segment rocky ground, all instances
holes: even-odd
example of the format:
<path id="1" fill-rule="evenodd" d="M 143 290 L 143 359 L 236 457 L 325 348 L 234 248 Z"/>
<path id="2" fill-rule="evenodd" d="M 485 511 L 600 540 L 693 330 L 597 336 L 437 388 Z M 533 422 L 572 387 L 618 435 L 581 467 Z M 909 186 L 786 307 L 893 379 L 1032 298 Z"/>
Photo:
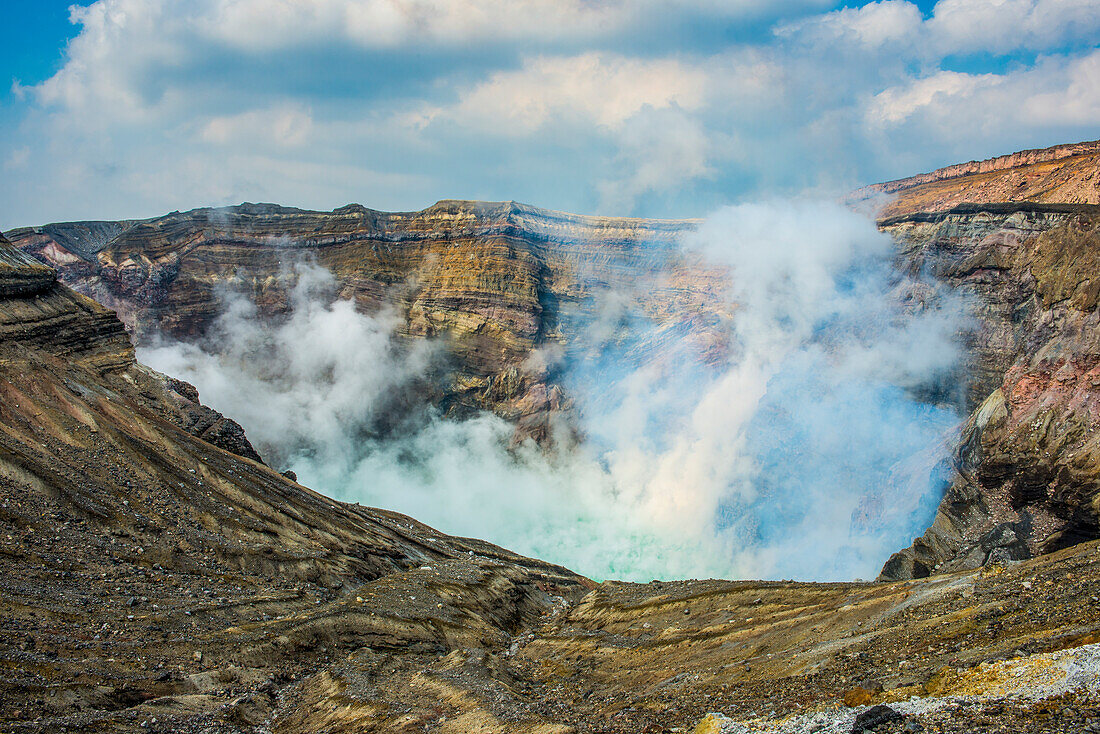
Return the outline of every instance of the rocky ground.
<path id="1" fill-rule="evenodd" d="M 282 692 L 344 657 L 349 651 L 390 650 L 413 658 L 454 649 L 506 646 L 515 632 L 585 591 L 592 583 L 556 566 L 524 558 L 479 541 L 450 538 L 402 515 L 329 501 L 250 458 L 248 442 L 210 440 L 242 437 L 229 428 L 210 434 L 209 423 L 232 423 L 192 402 L 193 389 L 136 365 L 128 338 L 112 312 L 58 284 L 47 268 L 28 269 L 5 241 L 0 242 L 0 373 L 0 668 L 0 729 L 51 731 L 238 729 L 268 721 Z"/>
<path id="2" fill-rule="evenodd" d="M 581 731 L 691 731 L 702 711 L 717 712 L 727 719 L 720 731 L 850 731 L 856 717 L 870 706 L 886 704 L 907 715 L 906 721 L 883 731 L 966 731 L 1079 731 L 1087 721 L 1100 721 L 1098 650 L 1100 547 L 1090 544 L 1041 559 L 926 580 L 887 584 L 835 584 L 692 582 L 637 585 L 605 584 L 584 598 L 562 620 L 538 631 L 517 657 L 551 687 L 563 718 Z"/>

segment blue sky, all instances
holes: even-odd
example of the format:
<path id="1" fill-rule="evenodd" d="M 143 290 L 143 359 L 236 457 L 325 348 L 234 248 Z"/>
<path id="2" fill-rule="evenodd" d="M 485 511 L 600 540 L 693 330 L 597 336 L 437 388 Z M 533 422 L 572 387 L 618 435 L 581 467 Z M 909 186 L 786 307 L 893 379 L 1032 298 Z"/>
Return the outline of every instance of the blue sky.
<path id="1" fill-rule="evenodd" d="M 47 79 L 62 66 L 64 44 L 79 31 L 71 22 L 69 10 L 72 2 L 58 2 L 54 0 L 37 0 L 33 2 L 21 2 L 9 0 L 0 4 L 0 21 L 7 30 L 3 43 L 0 47 L 0 63 L 9 77 L 21 79 L 27 83 L 38 83 Z M 9 100 L 11 79 L 8 78 L 3 91 L 5 101 Z"/>
<path id="2" fill-rule="evenodd" d="M 143 217 L 196 206 L 265 201 L 328 209 L 353 201 L 381 209 L 419 209 L 441 198 L 513 199 L 578 212 L 671 217 L 702 215 L 724 203 L 788 195 L 834 196 L 856 185 L 1015 150 L 1100 137 L 1100 4 L 1092 0 L 887 0 L 850 6 L 821 0 L 236 0 L 107 0 L 77 6 L 43 0 L 0 3 L 0 18 L 9 30 L 0 53 L 6 78 L 0 89 L 0 228 L 67 219 Z"/>

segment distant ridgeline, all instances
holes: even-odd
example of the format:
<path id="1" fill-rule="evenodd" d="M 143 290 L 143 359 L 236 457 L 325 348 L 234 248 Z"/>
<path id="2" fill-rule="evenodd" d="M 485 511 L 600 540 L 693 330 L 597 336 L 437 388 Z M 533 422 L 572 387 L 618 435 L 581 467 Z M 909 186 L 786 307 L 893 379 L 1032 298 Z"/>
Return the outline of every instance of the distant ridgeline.
<path id="1" fill-rule="evenodd" d="M 919 212 L 943 211 L 964 204 L 1017 202 L 1084 204 L 1100 204 L 1100 140 L 1021 151 L 985 160 L 952 165 L 927 173 L 859 188 L 848 195 L 848 201 L 856 206 L 883 200 L 879 217 L 887 218 Z"/>

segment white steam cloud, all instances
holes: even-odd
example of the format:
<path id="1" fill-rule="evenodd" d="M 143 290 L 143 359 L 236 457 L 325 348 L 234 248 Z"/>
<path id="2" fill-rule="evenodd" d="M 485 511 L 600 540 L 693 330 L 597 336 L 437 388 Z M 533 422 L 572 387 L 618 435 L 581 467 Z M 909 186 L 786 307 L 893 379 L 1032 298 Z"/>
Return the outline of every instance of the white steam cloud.
<path id="1" fill-rule="evenodd" d="M 888 556 L 927 527 L 944 486 L 948 449 L 958 418 L 945 391 L 960 362 L 959 332 L 966 327 L 962 304 L 932 283 L 902 276 L 892 268 L 892 243 L 869 220 L 831 203 L 776 202 L 727 208 L 710 218 L 682 244 L 730 268 L 729 300 L 734 306 L 731 356 L 722 364 L 703 363 L 685 335 L 650 340 L 657 328 L 636 309 L 636 294 L 615 288 L 597 297 L 601 305 L 571 320 L 566 348 L 549 345 L 533 354 L 526 368 L 551 371 L 575 399 L 580 442 L 561 429 L 549 448 L 513 441 L 514 426 L 490 413 L 463 420 L 446 419 L 416 400 L 442 362 L 433 343 L 398 338 L 398 313 L 359 314 L 350 301 L 336 300 L 333 277 L 317 266 L 301 265 L 286 319 L 264 323 L 244 296 L 230 294 L 213 336 L 202 344 L 172 343 L 140 351 L 144 363 L 195 383 L 207 403 L 240 421 L 267 460 L 296 472 L 302 483 L 340 499 L 401 510 L 448 532 L 484 538 L 523 553 L 558 562 L 595 578 L 753 577 L 827 580 L 874 576 Z"/>
<path id="2" fill-rule="evenodd" d="M 203 400 L 241 423 L 267 460 L 277 464 L 288 463 L 315 455 L 328 462 L 356 453 L 361 433 L 374 429 L 379 418 L 388 413 L 430 368 L 434 346 L 424 340 L 401 346 L 392 337 L 401 317 L 390 309 L 368 317 L 358 313 L 352 301 L 336 299 L 336 283 L 330 272 L 314 264 L 301 264 L 282 276 L 297 281 L 290 294 L 290 316 L 276 325 L 262 322 L 255 304 L 235 290 L 224 293 L 224 310 L 204 344 L 172 343 L 141 350 L 142 361 L 167 374 L 183 377 L 200 388 Z"/>

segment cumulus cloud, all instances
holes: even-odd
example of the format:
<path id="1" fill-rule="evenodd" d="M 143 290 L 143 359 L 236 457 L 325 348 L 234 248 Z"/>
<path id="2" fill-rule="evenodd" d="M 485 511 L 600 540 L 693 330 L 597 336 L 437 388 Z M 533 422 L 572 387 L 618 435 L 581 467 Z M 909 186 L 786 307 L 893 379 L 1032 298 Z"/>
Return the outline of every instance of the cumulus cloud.
<path id="1" fill-rule="evenodd" d="M 702 67 L 672 59 L 645 60 L 612 55 L 590 53 L 572 57 L 539 57 L 525 61 L 522 70 L 496 73 L 486 81 L 461 94 L 461 99 L 452 109 L 435 111 L 434 115 L 452 118 L 464 124 L 494 131 L 504 135 L 523 136 L 542 131 L 550 124 L 571 127 L 575 124 L 601 127 L 612 133 L 621 131 L 625 123 L 645 108 L 664 109 L 675 106 L 686 110 L 697 109 L 703 104 L 708 75 Z"/>
<path id="2" fill-rule="evenodd" d="M 863 49 L 879 49 L 889 45 L 896 51 L 898 46 L 907 47 L 914 43 L 922 25 L 922 16 L 917 6 L 906 0 L 882 0 L 857 8 L 848 7 L 815 17 L 780 26 L 776 30 L 777 36 L 795 39 L 802 43 L 839 46 L 854 44 Z"/>
<path id="3" fill-rule="evenodd" d="M 608 211 L 631 211 L 638 198 L 650 193 L 663 193 L 690 188 L 693 182 L 713 176 L 715 172 L 712 162 L 719 157 L 718 143 L 701 122 L 677 107 L 665 109 L 644 108 L 624 122 L 617 138 L 619 150 L 616 160 L 615 177 L 602 180 L 597 184 L 601 195 L 601 209 Z"/>
<path id="4" fill-rule="evenodd" d="M 204 142 L 220 144 L 246 145 L 261 142 L 280 147 L 298 146 L 308 141 L 312 127 L 312 117 L 308 109 L 291 105 L 261 110 L 254 110 L 233 115 L 215 116 L 200 124 L 199 135 Z"/>
<path id="5" fill-rule="evenodd" d="M 933 17 L 927 23 L 928 34 L 940 52 L 953 53 L 984 51 L 1001 54 L 1017 49 L 1046 50 L 1063 46 L 1069 43 L 1094 46 L 1100 33 L 1100 7 L 1091 0 L 941 0 L 935 5 Z"/>
<path id="6" fill-rule="evenodd" d="M 71 11 L 80 33 L 68 44 L 61 68 L 47 80 L 12 87 L 18 114 L 0 122 L 0 147 L 32 152 L 20 180 L 0 182 L 0 204 L 21 219 L 4 226 L 56 219 L 152 216 L 171 209 L 263 199 L 326 209 L 355 200 L 381 208 L 416 209 L 442 198 L 520 199 L 561 210 L 690 217 L 750 193 L 829 192 L 955 161 L 1095 136 L 1093 56 L 1100 31 L 1100 10 L 1088 0 L 941 0 L 926 18 L 912 1 L 884 0 L 847 8 L 826 0 L 787 3 L 630 0 L 594 3 L 583 0 L 315 0 L 194 0 L 102 0 Z M 937 111 L 957 102 L 973 125 L 945 125 Z M 149 187 L 149 178 L 174 183 Z"/>
<path id="7" fill-rule="evenodd" d="M 939 59 L 942 55 L 986 52 L 1001 55 L 1019 50 L 1042 51 L 1073 45 L 1093 46 L 1100 29 L 1100 11 L 1091 0 L 941 0 L 934 6 L 931 18 L 925 19 L 916 4 L 907 0 L 878 0 L 859 7 L 848 7 L 777 26 L 777 35 L 809 44 L 843 49 L 854 45 L 863 51 L 876 50 L 896 54 L 900 51 L 921 59 Z"/>
<path id="8" fill-rule="evenodd" d="M 1100 111 L 1100 51 L 1095 51 L 1080 58 L 1041 58 L 1034 68 L 1004 75 L 939 72 L 880 92 L 867 107 L 866 120 L 869 127 L 881 130 L 917 130 L 958 129 L 958 142 L 969 142 L 980 136 L 995 140 L 1007 140 L 1022 123 L 1037 129 L 1064 130 L 1068 140 L 1075 126 L 1087 125 Z M 990 115 L 989 110 L 1012 109 L 1012 116 Z"/>
<path id="9" fill-rule="evenodd" d="M 1100 50 L 1084 57 L 1074 60 L 1064 67 L 1055 64 L 1048 68 L 1041 66 L 1032 76 L 1029 92 L 1022 105 L 1024 118 L 1029 122 L 1038 125 L 1064 126 L 1073 124 L 1086 125 L 1100 118 Z"/>
<path id="10" fill-rule="evenodd" d="M 701 12 L 713 17 L 740 18 L 758 13 L 765 4 L 759 0 L 736 0 L 732 2 L 706 2 L 675 0 L 664 4 L 650 0 L 619 0 L 615 2 L 589 2 L 585 0 L 360 0 L 352 3 L 347 0 L 238 0 L 234 2 L 205 0 L 200 27 L 211 36 L 223 39 L 225 43 L 256 48 L 278 48 L 310 38 L 343 38 L 363 46 L 389 48 L 412 42 L 450 45 L 507 40 L 530 41 L 592 39 L 634 30 L 652 24 L 654 15 L 670 17 Z"/>
<path id="11" fill-rule="evenodd" d="M 945 101 L 968 97 L 984 85 L 988 87 L 1000 83 L 1004 80 L 992 74 L 976 75 L 957 72 L 943 71 L 924 78 L 914 80 L 902 86 L 889 88 L 876 95 L 867 109 L 866 116 L 871 125 L 889 125 L 903 122 L 918 112 L 942 105 Z"/>

